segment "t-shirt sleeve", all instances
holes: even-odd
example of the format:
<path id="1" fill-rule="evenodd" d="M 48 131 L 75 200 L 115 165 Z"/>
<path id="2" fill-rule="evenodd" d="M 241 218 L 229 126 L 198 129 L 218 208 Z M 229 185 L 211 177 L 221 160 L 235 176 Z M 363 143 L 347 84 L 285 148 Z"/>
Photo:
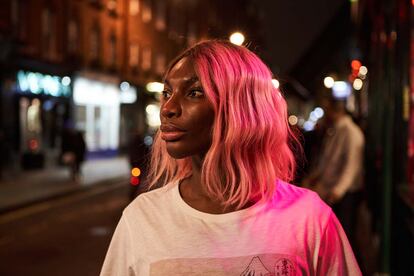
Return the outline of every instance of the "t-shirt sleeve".
<path id="1" fill-rule="evenodd" d="M 332 211 L 321 239 L 321 243 L 318 258 L 317 275 L 350 275 L 355 276 L 362 275 L 352 250 L 345 233 L 341 225 L 333 212 Z"/>
<path id="2" fill-rule="evenodd" d="M 131 241 L 130 230 L 127 221 L 123 215 L 120 220 L 113 235 L 109 248 L 107 252 L 103 266 L 100 275 L 103 276 L 114 276 L 135 275 L 132 266 L 134 258 L 133 253 L 131 249 Z"/>

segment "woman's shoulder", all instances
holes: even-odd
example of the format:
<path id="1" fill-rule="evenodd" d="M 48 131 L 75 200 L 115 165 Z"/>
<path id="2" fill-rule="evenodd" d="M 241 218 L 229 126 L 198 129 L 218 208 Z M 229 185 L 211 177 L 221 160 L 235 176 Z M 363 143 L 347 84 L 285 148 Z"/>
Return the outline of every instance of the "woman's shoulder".
<path id="1" fill-rule="evenodd" d="M 147 212 L 145 213 L 151 212 L 162 209 L 161 206 L 169 204 L 173 201 L 173 194 L 174 184 L 168 184 L 168 185 L 145 192 L 144 192 L 139 195 L 125 208 L 123 212 L 124 216 L 128 216 L 132 215 L 135 216 L 141 212 Z"/>
<path id="2" fill-rule="evenodd" d="M 300 187 L 283 181 L 279 181 L 278 184 L 275 196 L 273 200 L 280 208 L 291 208 L 295 209 L 297 208 L 302 209 L 302 213 L 305 209 L 307 212 L 330 213 L 332 209 L 321 199 L 317 193 L 306 188 Z"/>

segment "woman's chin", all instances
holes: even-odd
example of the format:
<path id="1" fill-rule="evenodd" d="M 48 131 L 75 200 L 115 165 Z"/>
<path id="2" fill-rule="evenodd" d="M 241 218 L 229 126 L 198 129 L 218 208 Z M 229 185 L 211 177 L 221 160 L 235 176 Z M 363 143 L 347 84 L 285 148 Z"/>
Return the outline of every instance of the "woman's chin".
<path id="1" fill-rule="evenodd" d="M 167 151 L 170 156 L 175 159 L 182 159 L 187 157 L 191 155 L 182 150 L 176 148 L 170 145 L 170 147 L 167 143 Z"/>

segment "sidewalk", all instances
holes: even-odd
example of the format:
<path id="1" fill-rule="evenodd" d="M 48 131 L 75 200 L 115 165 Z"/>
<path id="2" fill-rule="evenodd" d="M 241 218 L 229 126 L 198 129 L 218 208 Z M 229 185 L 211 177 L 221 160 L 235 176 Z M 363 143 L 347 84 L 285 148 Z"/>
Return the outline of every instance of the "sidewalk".
<path id="1" fill-rule="evenodd" d="M 82 177 L 80 183 L 76 183 L 71 180 L 69 169 L 65 167 L 58 167 L 35 171 L 23 171 L 19 174 L 14 176 L 10 176 L 5 179 L 0 181 L 0 213 L 8 211 L 40 201 L 89 188 L 94 185 L 99 184 L 103 184 L 108 181 L 121 180 L 125 180 L 125 184 L 128 185 L 129 169 L 129 165 L 126 157 L 114 157 L 116 158 L 99 159 L 89 160 L 83 163 L 82 170 Z"/>

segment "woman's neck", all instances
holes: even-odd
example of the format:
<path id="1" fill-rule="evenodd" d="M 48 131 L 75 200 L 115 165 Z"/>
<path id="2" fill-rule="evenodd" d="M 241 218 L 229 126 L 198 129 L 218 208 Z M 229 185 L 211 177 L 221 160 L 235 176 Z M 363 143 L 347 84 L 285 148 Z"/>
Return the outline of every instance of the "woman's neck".
<path id="1" fill-rule="evenodd" d="M 192 175 L 181 182 L 179 187 L 181 195 L 184 201 L 193 208 L 206 213 L 218 214 L 223 213 L 223 208 L 219 201 L 213 200 L 210 198 L 202 184 L 201 177 L 201 170 L 203 161 L 203 157 L 199 156 L 193 156 L 191 160 L 192 160 Z"/>
<path id="2" fill-rule="evenodd" d="M 231 212 L 239 210 L 235 206 L 231 206 L 224 208 L 223 204 L 219 200 L 211 198 L 207 193 L 203 184 L 201 180 L 201 169 L 203 161 L 203 158 L 197 156 L 192 158 L 192 175 L 181 182 L 179 189 L 182 197 L 185 202 L 193 208 L 202 212 L 213 214 L 222 214 Z M 251 206 L 253 204 L 247 204 L 244 208 Z"/>

